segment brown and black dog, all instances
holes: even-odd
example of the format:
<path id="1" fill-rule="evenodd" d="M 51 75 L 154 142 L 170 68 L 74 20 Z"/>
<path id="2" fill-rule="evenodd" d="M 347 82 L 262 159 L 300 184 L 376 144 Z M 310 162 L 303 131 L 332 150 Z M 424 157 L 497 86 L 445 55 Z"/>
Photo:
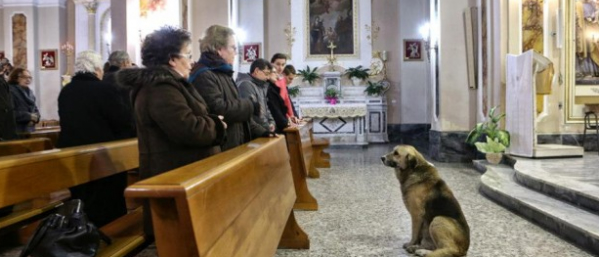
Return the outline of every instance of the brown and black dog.
<path id="1" fill-rule="evenodd" d="M 391 152 L 381 158 L 385 166 L 393 167 L 400 184 L 404 203 L 411 216 L 412 224 L 412 236 L 410 241 L 402 246 L 409 252 L 428 257 L 454 257 L 466 255 L 470 242 L 469 227 L 458 202 L 447 185 L 440 177 L 435 167 L 424 158 L 413 146 L 405 145 L 399 145 Z"/>

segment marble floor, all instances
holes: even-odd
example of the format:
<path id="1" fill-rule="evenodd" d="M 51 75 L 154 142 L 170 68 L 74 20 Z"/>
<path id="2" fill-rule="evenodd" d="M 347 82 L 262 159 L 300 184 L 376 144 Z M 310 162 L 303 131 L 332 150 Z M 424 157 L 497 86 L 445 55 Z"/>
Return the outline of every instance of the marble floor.
<path id="1" fill-rule="evenodd" d="M 399 185 L 391 169 L 382 165 L 380 157 L 392 148 L 392 145 L 372 145 L 367 148 L 342 148 L 330 149 L 332 169 L 320 169 L 321 178 L 308 180 L 310 190 L 319 203 L 319 211 L 296 211 L 296 219 L 310 237 L 311 246 L 310 250 L 277 250 L 276 257 L 309 257 L 411 256 L 400 246 L 409 239 L 410 229 L 410 220 L 401 200 Z M 441 175 L 453 191 L 462 207 L 471 229 L 471 243 L 468 257 L 547 257 L 551 256 L 568 257 L 580 257 L 593 256 L 536 225 L 502 207 L 479 193 L 479 183 L 481 174 L 474 169 L 472 164 L 446 163 L 434 163 L 439 170 Z M 155 248 L 151 247 L 139 253 L 136 257 L 151 257 L 156 256 Z M 16 256 L 4 254 L 0 253 L 0 256 Z"/>

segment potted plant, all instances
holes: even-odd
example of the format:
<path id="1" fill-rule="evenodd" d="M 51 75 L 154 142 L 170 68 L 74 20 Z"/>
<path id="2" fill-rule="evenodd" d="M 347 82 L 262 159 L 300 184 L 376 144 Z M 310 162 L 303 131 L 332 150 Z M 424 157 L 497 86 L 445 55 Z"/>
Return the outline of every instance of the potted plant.
<path id="1" fill-rule="evenodd" d="M 295 86 L 293 87 L 289 87 L 288 90 L 288 95 L 293 98 L 297 97 L 299 95 L 300 91 L 299 86 Z"/>
<path id="2" fill-rule="evenodd" d="M 331 87 L 331 88 L 326 89 L 324 95 L 325 95 L 325 99 L 329 101 L 330 104 L 336 104 L 339 96 L 339 92 L 334 88 Z"/>
<path id="3" fill-rule="evenodd" d="M 367 81 L 368 85 L 364 91 L 368 96 L 379 96 L 383 95 L 387 88 L 381 81 L 377 82 L 375 82 Z"/>
<path id="4" fill-rule="evenodd" d="M 348 76 L 348 78 L 352 80 L 354 86 L 358 86 L 362 80 L 364 80 L 368 78 L 370 69 L 366 68 L 365 68 L 361 65 L 358 66 L 353 68 L 348 68 L 345 72 L 344 74 Z"/>
<path id="5" fill-rule="evenodd" d="M 311 85 L 312 85 L 314 81 L 321 77 L 316 72 L 317 68 L 311 69 L 310 68 L 308 65 L 305 70 L 298 70 L 298 74 L 302 76 L 302 82 L 308 81 L 307 82 Z"/>
<path id="6" fill-rule="evenodd" d="M 500 128 L 499 125 L 500 120 L 505 117 L 505 114 L 496 114 L 496 109 L 500 106 L 495 106 L 489 110 L 486 121 L 479 123 L 471 130 L 466 140 L 467 143 L 476 145 L 478 151 L 485 153 L 486 157 L 489 162 L 495 161 L 495 159 L 499 154 L 498 164 L 501 159 L 503 151 L 510 145 L 510 136 L 509 132 Z M 486 142 L 478 142 L 484 135 L 487 139 Z"/>

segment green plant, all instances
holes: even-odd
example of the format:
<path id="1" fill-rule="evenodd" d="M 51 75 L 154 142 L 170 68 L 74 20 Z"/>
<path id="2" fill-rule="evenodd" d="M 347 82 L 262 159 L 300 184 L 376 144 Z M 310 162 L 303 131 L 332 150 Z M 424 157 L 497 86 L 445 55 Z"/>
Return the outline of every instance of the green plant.
<path id="1" fill-rule="evenodd" d="M 297 97 L 299 95 L 300 91 L 299 86 L 293 86 L 295 87 L 290 87 L 288 88 L 288 92 L 289 96 L 293 97 Z"/>
<path id="2" fill-rule="evenodd" d="M 325 99 L 329 101 L 330 104 L 336 104 L 339 96 L 339 91 L 338 91 L 334 88 L 331 87 L 331 88 L 326 89 L 324 95 L 325 95 Z"/>
<path id="3" fill-rule="evenodd" d="M 374 82 L 368 81 L 368 85 L 364 91 L 368 96 L 378 96 L 382 95 L 385 91 L 386 88 L 385 88 L 384 84 L 379 81 L 380 82 Z"/>
<path id="4" fill-rule="evenodd" d="M 311 69 L 310 68 L 308 65 L 305 70 L 298 70 L 298 74 L 302 76 L 302 81 L 306 81 L 310 84 L 314 84 L 312 83 L 319 78 L 320 78 L 320 75 L 316 73 L 317 68 Z"/>
<path id="5" fill-rule="evenodd" d="M 350 79 L 354 77 L 363 80 L 368 78 L 370 69 L 366 68 L 362 68 L 364 67 L 361 65 L 358 66 L 353 68 L 348 68 L 345 72 L 344 74 L 348 76 L 349 80 Z"/>
<path id="6" fill-rule="evenodd" d="M 325 96 L 325 97 L 334 98 L 338 98 L 339 96 L 339 92 L 334 88 L 328 88 L 327 90 L 326 88 L 325 94 L 324 92 Z"/>
<path id="7" fill-rule="evenodd" d="M 478 151 L 482 152 L 483 153 L 503 153 L 506 148 L 505 144 L 500 143 L 498 138 L 494 139 L 489 138 L 487 135 L 486 139 L 486 143 L 484 142 L 476 142 L 475 145 Z"/>
<path id="8" fill-rule="evenodd" d="M 470 132 L 466 140 L 467 143 L 476 145 L 476 143 L 483 135 L 487 137 L 487 145 L 490 141 L 499 143 L 505 147 L 509 147 L 510 143 L 510 135 L 508 131 L 500 128 L 499 125 L 500 120 L 505 117 L 505 114 L 496 114 L 496 109 L 500 106 L 495 106 L 489 110 L 487 120 L 483 122 L 477 124 Z"/>

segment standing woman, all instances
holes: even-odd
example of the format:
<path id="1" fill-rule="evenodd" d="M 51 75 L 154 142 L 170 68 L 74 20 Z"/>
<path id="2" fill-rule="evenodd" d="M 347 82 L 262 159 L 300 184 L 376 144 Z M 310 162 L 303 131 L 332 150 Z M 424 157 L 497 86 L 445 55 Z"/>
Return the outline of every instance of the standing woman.
<path id="1" fill-rule="evenodd" d="M 259 115 L 260 111 L 260 105 L 256 99 L 243 99 L 239 97 L 238 90 L 236 85 L 232 77 L 233 73 L 232 65 L 237 54 L 237 47 L 234 36 L 234 31 L 230 28 L 218 25 L 213 25 L 206 30 L 204 36 L 200 41 L 201 56 L 199 60 L 196 64 L 190 77 L 190 81 L 206 101 L 211 113 L 224 116 L 226 122 L 229 126 L 227 130 L 227 142 L 221 146 L 223 151 L 233 148 L 249 141 L 257 137 L 270 135 L 269 131 L 258 124 L 252 119 L 252 115 Z"/>
<path id="2" fill-rule="evenodd" d="M 32 90 L 28 87 L 31 83 L 32 79 L 31 73 L 27 70 L 22 68 L 15 68 L 10 74 L 7 82 L 10 86 L 10 90 L 13 100 L 14 113 L 16 124 L 16 129 L 17 133 L 33 132 L 35 129 L 35 125 L 40 121 L 40 114 L 37 106 L 36 105 L 36 99 Z"/>
<path id="3" fill-rule="evenodd" d="M 167 26 L 155 31 L 147 36 L 142 45 L 141 53 L 142 63 L 147 68 L 139 69 L 123 69 L 117 73 L 117 82 L 132 89 L 131 99 L 137 124 L 137 133 L 139 141 L 139 148 L 140 174 L 142 180 L 200 160 L 220 152 L 219 145 L 223 142 L 227 125 L 222 120 L 223 116 L 211 115 L 205 101 L 191 84 L 187 82 L 191 68 L 191 41 L 189 32 Z M 152 236 L 150 212 L 147 208 L 144 212 L 146 233 Z"/>

